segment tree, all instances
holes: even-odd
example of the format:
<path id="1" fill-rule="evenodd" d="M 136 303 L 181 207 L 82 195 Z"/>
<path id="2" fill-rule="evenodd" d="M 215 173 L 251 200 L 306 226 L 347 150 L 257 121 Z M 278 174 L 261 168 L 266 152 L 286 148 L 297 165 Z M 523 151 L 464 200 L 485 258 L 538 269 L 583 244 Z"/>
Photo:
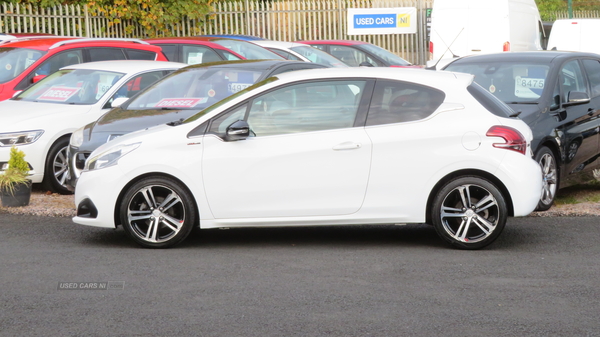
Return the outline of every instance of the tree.
<path id="1" fill-rule="evenodd" d="M 12 3 L 29 4 L 45 7 L 50 7 L 58 5 L 88 5 L 89 10 L 110 19 L 109 25 L 124 24 L 125 19 L 129 22 L 136 23 L 145 28 L 149 37 L 153 37 L 157 35 L 164 35 L 168 36 L 170 32 L 169 26 L 179 23 L 184 19 L 188 19 L 192 20 L 205 18 L 207 14 L 213 10 L 210 5 L 213 0 L 93 0 L 89 1 L 79 0 L 13 0 Z M 126 33 L 131 33 L 134 28 L 134 24 L 125 24 L 124 28 Z"/>

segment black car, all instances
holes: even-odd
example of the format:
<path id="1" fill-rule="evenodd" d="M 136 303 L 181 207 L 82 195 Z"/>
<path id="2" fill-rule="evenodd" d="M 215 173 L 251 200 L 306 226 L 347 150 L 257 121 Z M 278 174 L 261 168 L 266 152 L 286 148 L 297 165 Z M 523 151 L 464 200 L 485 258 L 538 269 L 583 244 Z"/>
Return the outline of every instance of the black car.
<path id="1" fill-rule="evenodd" d="M 189 66 L 176 71 L 132 97 L 124 103 L 108 112 L 96 121 L 79 129 L 72 134 L 68 150 L 69 176 L 67 185 L 72 191 L 90 153 L 101 145 L 115 138 L 131 132 L 166 123 L 178 123 L 226 97 L 244 89 L 271 76 L 286 72 L 305 69 L 327 68 L 323 65 L 309 62 L 281 60 L 242 60 L 238 61 L 207 63 Z"/>
<path id="2" fill-rule="evenodd" d="M 544 186 L 542 195 L 537 210 L 548 210 L 554 202 L 557 189 L 594 179 L 600 163 L 600 55 L 590 53 L 550 51 L 535 51 L 533 52 L 510 52 L 462 57 L 447 65 L 443 70 L 470 73 L 474 75 L 477 83 L 507 104 L 532 128 L 533 136 L 532 149 L 536 160 L 542 167 Z"/>

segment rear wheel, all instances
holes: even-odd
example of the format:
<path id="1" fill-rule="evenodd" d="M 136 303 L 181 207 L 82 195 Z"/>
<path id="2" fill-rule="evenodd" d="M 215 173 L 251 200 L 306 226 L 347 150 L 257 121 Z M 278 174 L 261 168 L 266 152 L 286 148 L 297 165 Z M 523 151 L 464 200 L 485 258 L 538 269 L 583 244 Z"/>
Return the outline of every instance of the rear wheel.
<path id="1" fill-rule="evenodd" d="M 507 221 L 507 208 L 505 200 L 497 187 L 487 180 L 473 176 L 463 176 L 450 181 L 439 191 L 434 200 L 432 214 L 433 224 L 439 236 L 447 242 L 456 247 L 463 249 L 478 249 L 489 245 L 500 235 Z"/>
<path id="2" fill-rule="evenodd" d="M 165 248 L 173 246 L 184 240 L 190 233 L 196 220 L 196 205 L 190 192 L 176 180 L 165 177 L 149 177 L 141 180 L 131 186 L 126 192 L 123 198 L 120 209 L 120 219 L 123 226 L 130 237 L 143 247 L 152 248 Z"/>
<path id="3" fill-rule="evenodd" d="M 69 143 L 69 137 L 63 137 L 57 141 L 51 148 L 47 156 L 45 166 L 43 184 L 44 188 L 56 193 L 65 194 L 72 194 L 72 192 L 67 189 L 67 183 L 69 175 L 68 165 L 67 150 Z"/>
<path id="4" fill-rule="evenodd" d="M 544 211 L 549 209 L 552 205 L 555 199 L 558 186 L 558 172 L 557 163 L 553 152 L 547 147 L 543 147 L 536 153 L 535 159 L 541 167 L 543 180 L 542 193 L 540 200 L 536 209 L 538 211 Z"/>

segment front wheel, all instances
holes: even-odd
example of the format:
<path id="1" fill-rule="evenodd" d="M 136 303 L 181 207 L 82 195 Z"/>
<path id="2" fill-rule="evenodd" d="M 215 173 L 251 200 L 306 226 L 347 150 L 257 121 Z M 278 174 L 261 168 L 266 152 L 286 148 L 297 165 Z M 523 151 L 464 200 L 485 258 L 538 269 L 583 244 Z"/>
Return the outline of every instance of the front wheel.
<path id="1" fill-rule="evenodd" d="M 69 176 L 67 150 L 69 143 L 69 137 L 63 137 L 57 141 L 50 149 L 48 153 L 45 166 L 43 184 L 44 188 L 56 193 L 65 194 L 73 194 L 67 187 L 67 183 Z"/>
<path id="2" fill-rule="evenodd" d="M 450 181 L 438 192 L 433 202 L 432 219 L 436 231 L 442 239 L 454 246 L 463 249 L 478 249 L 489 245 L 500 235 L 507 221 L 507 208 L 505 200 L 497 187 L 487 180 L 473 176 L 463 176 Z"/>
<path id="3" fill-rule="evenodd" d="M 171 247 L 183 241 L 190 233 L 196 221 L 197 208 L 190 192 L 178 181 L 165 177 L 149 177 L 141 180 L 129 187 L 123 197 L 120 209 L 120 220 L 125 230 L 131 238 L 143 247 L 150 248 L 164 248 Z"/>
<path id="4" fill-rule="evenodd" d="M 535 159 L 541 167 L 543 180 L 542 193 L 540 200 L 536 209 L 536 211 L 546 211 L 553 205 L 558 187 L 558 172 L 557 163 L 553 152 L 547 147 L 543 147 L 536 153 Z"/>

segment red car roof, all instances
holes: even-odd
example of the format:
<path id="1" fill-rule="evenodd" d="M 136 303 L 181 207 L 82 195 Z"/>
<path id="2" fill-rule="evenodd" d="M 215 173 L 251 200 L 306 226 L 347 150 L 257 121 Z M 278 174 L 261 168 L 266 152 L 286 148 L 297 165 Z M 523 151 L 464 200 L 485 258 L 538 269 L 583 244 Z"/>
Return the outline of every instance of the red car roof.
<path id="1" fill-rule="evenodd" d="M 67 49 L 72 46 L 73 47 L 109 46 L 116 47 L 123 47 L 153 51 L 158 53 L 162 53 L 161 47 L 154 46 L 144 43 L 136 43 L 131 41 L 115 39 L 108 39 L 96 38 L 92 39 L 73 37 L 40 37 L 36 38 L 33 38 L 21 40 L 9 40 L 8 42 L 0 44 L 0 47 L 27 48 L 37 50 L 48 51 L 54 45 L 60 42 L 74 40 L 82 40 L 79 42 L 68 43 L 54 48 L 59 49 Z"/>
<path id="2" fill-rule="evenodd" d="M 192 44 L 205 45 L 215 49 L 218 49 L 230 51 L 229 49 L 222 46 L 216 43 L 210 42 L 210 39 L 203 37 L 167 37 L 163 38 L 151 38 L 142 40 L 152 44 L 165 44 L 169 43 L 178 44 Z"/>

